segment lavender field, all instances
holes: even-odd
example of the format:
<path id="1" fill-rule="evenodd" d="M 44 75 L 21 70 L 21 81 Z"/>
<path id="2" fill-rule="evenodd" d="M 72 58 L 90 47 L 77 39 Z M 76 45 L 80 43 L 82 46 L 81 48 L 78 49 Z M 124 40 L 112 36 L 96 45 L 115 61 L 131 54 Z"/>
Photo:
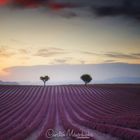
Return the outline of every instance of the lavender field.
<path id="1" fill-rule="evenodd" d="M 78 139 L 101 140 L 140 140 L 140 85 L 88 85 L 87 87 L 82 85 L 68 85 L 66 86 L 45 86 L 47 87 L 39 86 L 0 86 L 0 140 L 43 140 L 52 139 L 65 140 Z"/>

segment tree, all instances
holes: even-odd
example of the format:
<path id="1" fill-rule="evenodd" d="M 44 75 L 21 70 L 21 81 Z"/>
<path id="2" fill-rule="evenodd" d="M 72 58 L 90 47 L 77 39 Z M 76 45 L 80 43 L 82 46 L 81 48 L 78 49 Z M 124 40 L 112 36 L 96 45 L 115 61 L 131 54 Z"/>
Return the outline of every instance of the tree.
<path id="1" fill-rule="evenodd" d="M 46 82 L 50 79 L 49 76 L 45 75 L 47 76 L 41 76 L 40 79 L 41 80 L 43 81 L 45 87 Z"/>
<path id="2" fill-rule="evenodd" d="M 84 74 L 80 77 L 81 79 L 82 80 L 86 83 L 84 84 L 86 85 L 92 81 L 92 77 L 88 74 Z"/>

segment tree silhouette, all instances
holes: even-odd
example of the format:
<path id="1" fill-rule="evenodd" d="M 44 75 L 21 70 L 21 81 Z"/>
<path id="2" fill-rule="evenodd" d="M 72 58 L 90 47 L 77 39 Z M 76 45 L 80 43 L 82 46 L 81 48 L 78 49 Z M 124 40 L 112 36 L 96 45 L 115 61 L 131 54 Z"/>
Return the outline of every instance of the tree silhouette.
<path id="1" fill-rule="evenodd" d="M 40 79 L 41 80 L 43 81 L 45 87 L 46 82 L 50 79 L 49 76 L 45 75 L 47 76 L 41 76 Z"/>
<path id="2" fill-rule="evenodd" d="M 82 81 L 83 80 L 85 83 L 86 86 L 90 81 L 91 83 L 92 77 L 88 74 L 84 74 L 80 77 Z"/>

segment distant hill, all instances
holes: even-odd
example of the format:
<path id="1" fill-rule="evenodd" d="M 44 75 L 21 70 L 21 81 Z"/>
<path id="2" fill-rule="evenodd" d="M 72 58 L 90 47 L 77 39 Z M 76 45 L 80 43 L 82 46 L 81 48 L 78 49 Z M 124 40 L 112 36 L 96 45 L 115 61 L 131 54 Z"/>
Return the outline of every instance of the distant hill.
<path id="1" fill-rule="evenodd" d="M 19 83 L 15 82 L 5 82 L 0 80 L 0 85 L 19 85 Z"/>
<path id="2" fill-rule="evenodd" d="M 140 83 L 140 77 L 113 77 L 115 78 L 111 78 L 104 81 L 104 83 L 130 83 L 135 84 L 136 83 Z"/>
<path id="3" fill-rule="evenodd" d="M 9 75 L 4 77 L 6 79 L 10 79 L 10 81 L 16 81 L 21 84 L 27 85 L 37 84 L 41 84 L 42 86 L 42 81 L 38 78 L 41 76 L 46 74 L 50 76 L 50 80 L 46 83 L 49 84 L 83 84 L 82 79 L 81 81 L 80 76 L 85 73 L 86 73 L 90 74 L 93 78 L 91 84 L 98 83 L 112 83 L 110 82 L 117 83 L 140 83 L 140 64 L 135 64 L 117 63 L 104 63 L 100 64 L 83 64 L 75 65 L 69 64 L 51 65 L 47 65 L 29 66 L 25 66 L 11 67 L 4 70 L 8 71 Z M 11 75 L 13 76 L 8 76 Z"/>

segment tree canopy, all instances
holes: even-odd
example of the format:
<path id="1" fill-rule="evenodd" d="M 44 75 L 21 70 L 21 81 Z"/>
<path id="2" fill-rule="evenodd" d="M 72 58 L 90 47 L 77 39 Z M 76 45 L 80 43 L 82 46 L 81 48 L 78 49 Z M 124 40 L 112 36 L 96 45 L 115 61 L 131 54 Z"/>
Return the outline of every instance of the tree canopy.
<path id="1" fill-rule="evenodd" d="M 47 75 L 45 76 L 41 76 L 40 79 L 41 80 L 43 81 L 45 87 L 46 82 L 51 78 Z"/>
<path id="2" fill-rule="evenodd" d="M 86 85 L 92 81 L 92 77 L 88 74 L 84 74 L 80 77 L 81 79 L 82 80 L 83 80 L 85 84 Z"/>

